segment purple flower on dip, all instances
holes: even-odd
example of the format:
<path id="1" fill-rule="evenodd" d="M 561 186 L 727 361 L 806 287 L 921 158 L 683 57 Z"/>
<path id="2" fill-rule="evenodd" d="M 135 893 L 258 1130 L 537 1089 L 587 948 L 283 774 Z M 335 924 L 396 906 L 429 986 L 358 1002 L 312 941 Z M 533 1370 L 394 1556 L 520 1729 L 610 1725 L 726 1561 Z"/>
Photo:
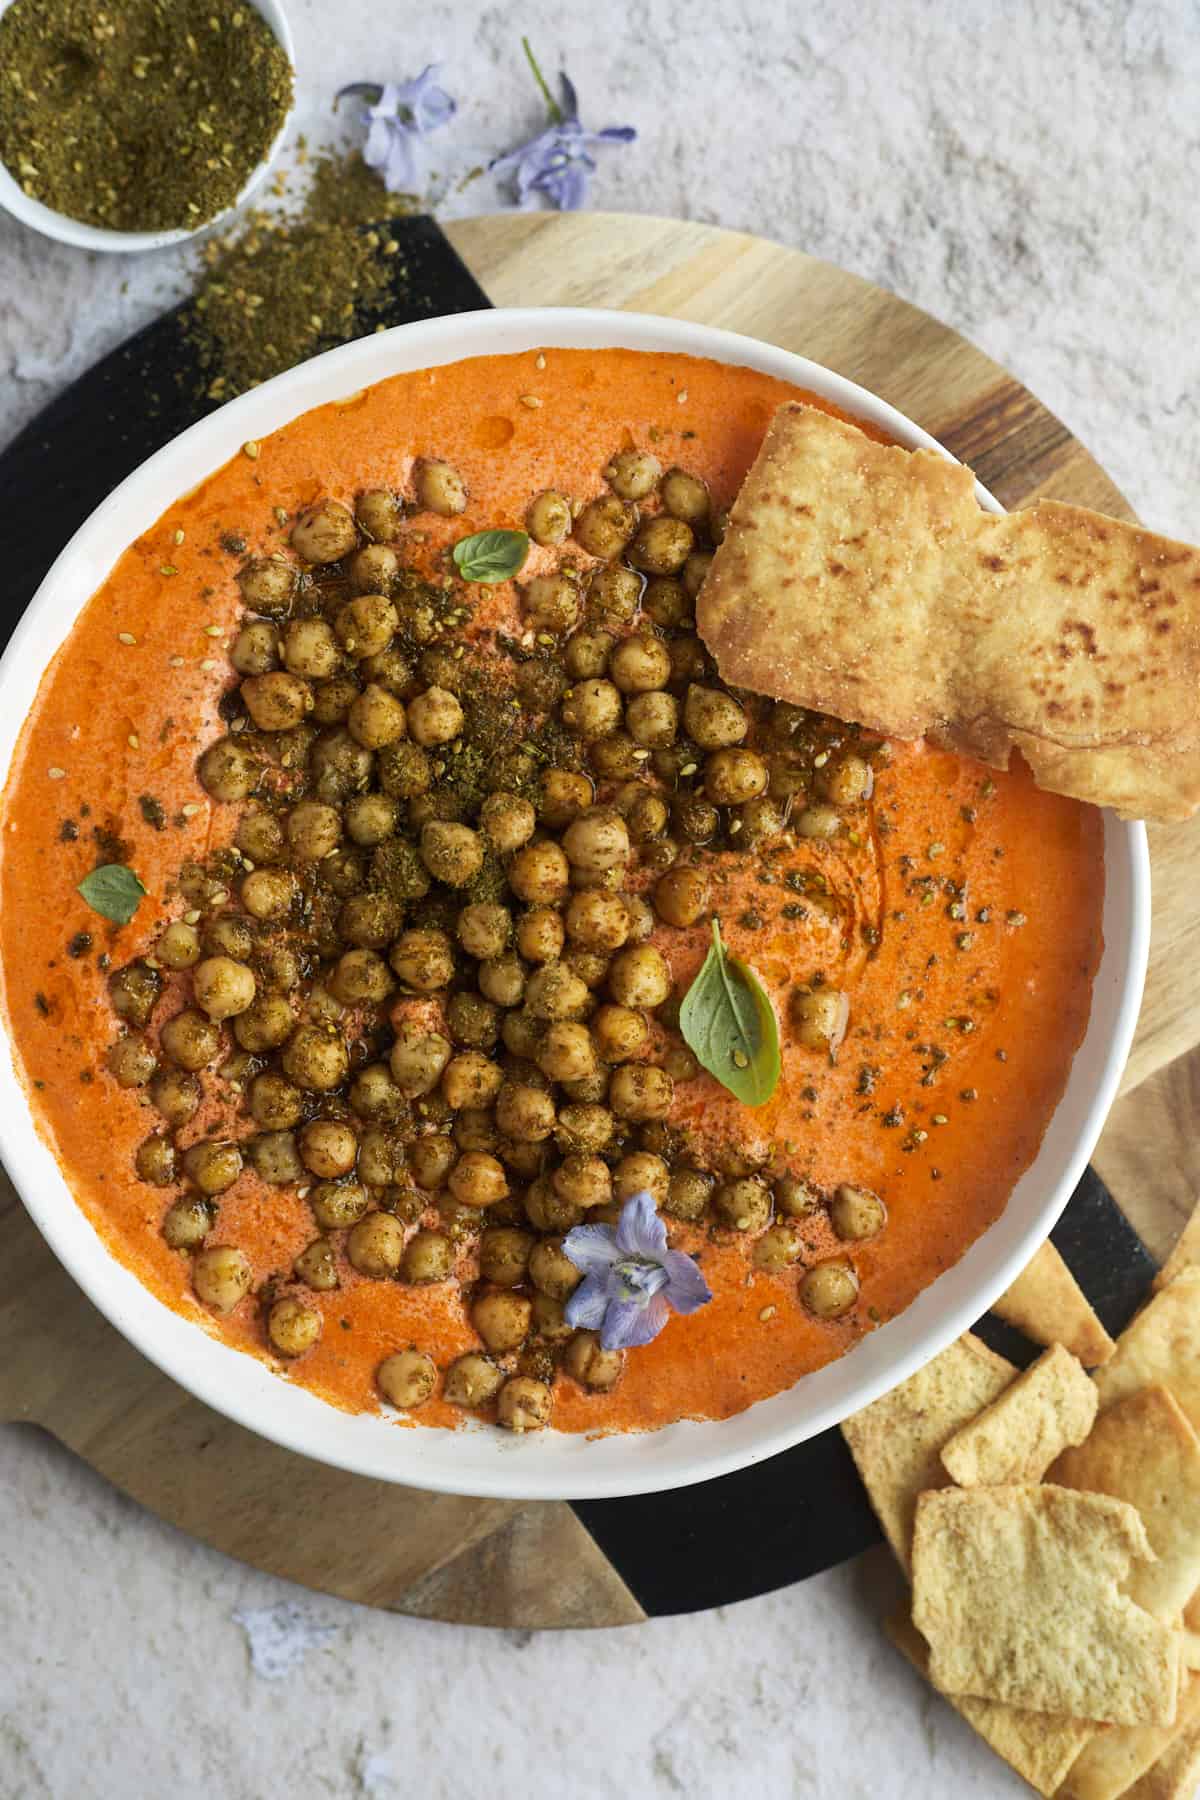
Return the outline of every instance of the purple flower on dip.
<path id="1" fill-rule="evenodd" d="M 417 78 L 398 84 L 355 83 L 341 89 L 338 96 L 364 97 L 368 102 L 363 112 L 369 130 L 362 154 L 367 165 L 380 172 L 388 192 L 410 191 L 416 183 L 416 146 L 427 134 L 448 122 L 457 110 L 457 102 L 436 83 L 439 64 L 429 64 Z"/>
<path id="2" fill-rule="evenodd" d="M 573 1327 L 599 1330 L 604 1350 L 618 1350 L 647 1344 L 663 1329 L 671 1310 L 688 1315 L 711 1300 L 712 1294 L 691 1256 L 668 1248 L 666 1227 L 648 1191 L 641 1191 L 625 1202 L 618 1225 L 583 1225 L 573 1228 L 564 1239 L 563 1251 L 585 1278 L 566 1303 L 565 1319 Z"/>
<path id="3" fill-rule="evenodd" d="M 543 131 L 512 151 L 494 159 L 489 166 L 495 173 L 511 175 L 518 205 L 528 206 L 536 195 L 542 195 L 558 210 L 579 210 L 587 201 L 589 179 L 597 166 L 589 151 L 604 144 L 632 142 L 637 134 L 633 127 L 609 127 L 597 133 L 584 130 L 578 115 L 578 100 L 575 88 L 565 73 L 560 73 L 561 102 L 554 99 L 526 38 L 522 46 L 547 104 L 548 122 Z"/>

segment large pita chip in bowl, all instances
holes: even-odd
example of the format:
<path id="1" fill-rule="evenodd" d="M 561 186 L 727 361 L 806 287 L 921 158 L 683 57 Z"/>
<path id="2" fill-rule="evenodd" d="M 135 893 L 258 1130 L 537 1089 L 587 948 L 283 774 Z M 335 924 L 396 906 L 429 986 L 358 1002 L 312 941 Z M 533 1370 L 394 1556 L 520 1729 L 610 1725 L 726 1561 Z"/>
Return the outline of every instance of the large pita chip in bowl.
<path id="1" fill-rule="evenodd" d="M 930 1678 L 943 1693 L 999 1700 L 1011 1706 L 1118 1724 L 1172 1723 L 1177 1711 L 1181 1633 L 1151 1616 L 1119 1589 L 1135 1561 L 1153 1556 L 1137 1510 L 1106 1495 L 1033 1484 L 1003 1488 L 947 1489 L 922 1494 L 917 1505 L 912 1556 L 914 1623 L 930 1645 Z"/>
<path id="2" fill-rule="evenodd" d="M 697 626 L 726 681 L 906 740 L 923 736 L 1001 768 L 1019 750 L 1042 786 L 1136 816 L 1186 818 L 1200 805 L 1200 551 L 1083 509 L 1047 501 L 1010 515 L 987 514 L 977 504 L 971 472 L 931 451 L 882 446 L 848 423 L 799 402 L 780 407 L 741 490 L 697 603 Z"/>
<path id="3" fill-rule="evenodd" d="M 1169 1391 L 1158 1385 L 1131 1392 L 1101 1413 L 1086 1441 L 1064 1452 L 1049 1475 L 1057 1485 L 1108 1494 L 1136 1507 L 1156 1560 L 1134 1564 L 1124 1590 L 1140 1605 L 1168 1623 L 1183 1611 L 1200 1585 L 1200 1439 Z"/>
<path id="4" fill-rule="evenodd" d="M 1006 1389 L 1002 1394 L 949 1440 L 940 1453 L 943 1466 L 960 1487 L 1037 1482 L 1066 1447 L 1083 1443 L 1097 1414 L 1097 1389 L 1078 1361 L 1058 1344 L 1047 1351 Z"/>

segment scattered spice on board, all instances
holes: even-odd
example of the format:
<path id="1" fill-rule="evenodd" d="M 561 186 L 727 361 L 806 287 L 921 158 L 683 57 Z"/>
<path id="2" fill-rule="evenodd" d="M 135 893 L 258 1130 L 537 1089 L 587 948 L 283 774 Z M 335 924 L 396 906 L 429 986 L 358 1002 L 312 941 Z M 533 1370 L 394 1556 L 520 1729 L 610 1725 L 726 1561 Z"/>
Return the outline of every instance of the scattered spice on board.
<path id="1" fill-rule="evenodd" d="M 130 232 L 198 228 L 231 205 L 271 145 L 291 106 L 294 77 L 287 56 L 251 0 L 116 0 L 106 9 L 89 0 L 16 0 L 0 20 L 0 158 L 27 194 L 60 213 L 96 226 Z"/>
<path id="2" fill-rule="evenodd" d="M 362 334 L 380 319 L 402 273 L 396 262 L 397 241 L 387 230 L 387 220 L 416 210 L 415 197 L 387 193 L 359 153 L 322 155 L 307 166 L 309 184 L 298 214 L 256 212 L 234 232 L 204 246 L 202 270 L 185 326 L 201 364 L 210 400 L 225 401 L 328 348 Z"/>

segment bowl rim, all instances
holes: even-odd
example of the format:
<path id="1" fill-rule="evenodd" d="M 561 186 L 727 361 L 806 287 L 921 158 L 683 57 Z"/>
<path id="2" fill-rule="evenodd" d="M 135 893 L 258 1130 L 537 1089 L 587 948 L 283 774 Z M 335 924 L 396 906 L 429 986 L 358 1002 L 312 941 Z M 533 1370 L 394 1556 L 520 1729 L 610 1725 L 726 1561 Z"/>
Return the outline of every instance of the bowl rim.
<path id="1" fill-rule="evenodd" d="M 873 1401 L 922 1366 L 973 1323 L 1013 1280 L 1044 1240 L 1082 1175 L 1117 1089 L 1136 1024 L 1149 947 L 1149 862 L 1145 827 L 1105 815 L 1105 941 L 1087 1030 L 1036 1156 L 997 1220 L 905 1309 L 832 1363 L 778 1394 L 722 1421 L 682 1421 L 651 1432 L 594 1437 L 550 1431 L 522 1441 L 489 1427 L 399 1429 L 380 1414 L 347 1414 L 203 1330 L 203 1322 L 168 1308 L 110 1252 L 72 1195 L 52 1151 L 37 1131 L 12 1050 L 0 1060 L 0 1156 L 37 1227 L 86 1295 L 140 1352 L 204 1403 L 281 1446 L 359 1475 L 443 1492 L 522 1500 L 605 1498 L 673 1489 L 735 1471 L 799 1444 Z M 250 439 L 262 439 L 316 405 L 343 400 L 393 374 L 541 347 L 607 347 L 689 354 L 771 372 L 885 428 L 902 444 L 949 453 L 911 420 L 866 389 L 810 360 L 748 336 L 664 316 L 602 309 L 534 307 L 486 310 L 414 322 L 323 353 L 230 402 L 184 431 L 128 476 L 82 525 L 52 565 L 0 658 L 0 781 L 6 782 L 16 744 L 43 675 L 78 615 L 129 541 Z M 981 505 L 1003 510 L 978 482 Z M 1084 1071 L 1085 1049 L 1099 1066 Z M 1109 936 L 1110 906 L 1120 930 Z"/>
<path id="2" fill-rule="evenodd" d="M 261 189 L 275 165 L 297 106 L 294 83 L 296 68 L 295 48 L 289 21 L 280 0 L 249 0 L 279 41 L 293 71 L 293 93 L 291 103 L 262 159 L 254 166 L 234 200 L 213 217 L 196 226 L 149 231 L 128 232 L 93 225 L 52 208 L 26 194 L 4 162 L 0 160 L 0 206 L 22 224 L 48 238 L 80 249 L 104 253 L 135 254 L 181 245 L 228 223 L 234 214 L 250 202 Z M 0 0 L 0 18 L 17 1 Z"/>

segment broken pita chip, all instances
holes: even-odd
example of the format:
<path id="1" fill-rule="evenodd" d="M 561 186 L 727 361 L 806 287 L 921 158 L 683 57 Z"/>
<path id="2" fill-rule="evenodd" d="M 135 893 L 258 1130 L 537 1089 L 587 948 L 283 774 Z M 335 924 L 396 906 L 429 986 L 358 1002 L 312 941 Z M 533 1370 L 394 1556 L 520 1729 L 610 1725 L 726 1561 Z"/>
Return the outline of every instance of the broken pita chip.
<path id="1" fill-rule="evenodd" d="M 1049 1240 L 1045 1241 L 1018 1278 L 994 1304 L 991 1311 L 1035 1342 L 1046 1346 L 1059 1342 L 1088 1369 L 1104 1363 L 1113 1352 L 1114 1344 L 1055 1247 Z"/>
<path id="2" fill-rule="evenodd" d="M 905 1571 L 909 1570 L 914 1516 L 919 1494 L 948 1480 L 939 1460 L 942 1447 L 959 1429 L 999 1395 L 1017 1374 L 1015 1367 L 968 1333 L 889 1393 L 843 1422 L 841 1429 L 889 1543 Z"/>
<path id="3" fill-rule="evenodd" d="M 1122 1795 L 1122 1800 L 1193 1800 L 1200 1777 L 1200 1720 L 1193 1718 L 1184 1730 L 1178 1733 L 1156 1762 Z"/>
<path id="4" fill-rule="evenodd" d="M 1154 1278 L 1153 1287 L 1157 1291 L 1166 1286 L 1185 1268 L 1200 1267 L 1200 1204 L 1197 1204 L 1189 1217 L 1167 1260 Z"/>
<path id="5" fill-rule="evenodd" d="M 1133 1600 L 1166 1623 L 1178 1617 L 1200 1585 L 1200 1439 L 1169 1391 L 1159 1385 L 1130 1392 L 1100 1414 L 1088 1440 L 1062 1454 L 1051 1472 L 1051 1480 L 1065 1488 L 1104 1493 L 1136 1507 L 1157 1561 L 1135 1565 L 1124 1588 Z"/>
<path id="6" fill-rule="evenodd" d="M 1097 1727 L 1086 1721 L 1021 1710 L 998 1702 L 961 1696 L 943 1696 L 997 1753 L 1041 1795 L 1054 1796 Z M 887 1634 L 919 1673 L 929 1680 L 929 1648 L 905 1611 L 886 1622 Z"/>
<path id="7" fill-rule="evenodd" d="M 1159 1383 L 1169 1389 L 1194 1428 L 1200 1433 L 1200 1267 L 1183 1267 L 1173 1281 L 1159 1291 L 1123 1332 L 1111 1360 L 1095 1373 L 1102 1408 L 1138 1389 Z"/>
<path id="8" fill-rule="evenodd" d="M 1181 1688 L 1177 1716 L 1173 1725 L 1117 1726 L 1097 1727 L 1071 1767 L 1059 1791 L 1059 1800 L 1119 1800 L 1141 1776 L 1153 1767 L 1176 1740 L 1192 1733 L 1200 1722 L 1200 1677 L 1192 1676 Z"/>
<path id="9" fill-rule="evenodd" d="M 814 406 L 789 402 L 778 410 L 738 496 L 696 605 L 697 626 L 725 681 L 906 740 L 924 737 L 1002 768 L 1019 749 L 1041 786 L 1136 816 L 1188 818 L 1200 802 L 1200 551 L 1091 511 L 1048 501 L 1009 515 L 986 514 L 977 503 L 972 472 L 934 452 L 884 445 Z"/>
<path id="10" fill-rule="evenodd" d="M 1141 1519 L 1133 1507 L 1112 1497 L 1044 1485 L 923 1492 L 917 1504 L 912 1557 L 914 1623 L 930 1645 L 930 1674 L 935 1686 L 949 1694 L 995 1699 L 1013 1706 L 1118 1724 L 1171 1723 L 1175 1719 L 1180 1671 L 1180 1634 L 1144 1611 L 1119 1590 L 1135 1560 L 1153 1557 Z"/>
<path id="11" fill-rule="evenodd" d="M 1037 1482 L 1065 1448 L 1083 1443 L 1095 1419 L 1098 1405 L 1095 1385 L 1074 1357 L 1057 1344 L 1048 1350 L 972 1421 L 958 1431 L 941 1450 L 941 1461 L 959 1487 Z"/>

